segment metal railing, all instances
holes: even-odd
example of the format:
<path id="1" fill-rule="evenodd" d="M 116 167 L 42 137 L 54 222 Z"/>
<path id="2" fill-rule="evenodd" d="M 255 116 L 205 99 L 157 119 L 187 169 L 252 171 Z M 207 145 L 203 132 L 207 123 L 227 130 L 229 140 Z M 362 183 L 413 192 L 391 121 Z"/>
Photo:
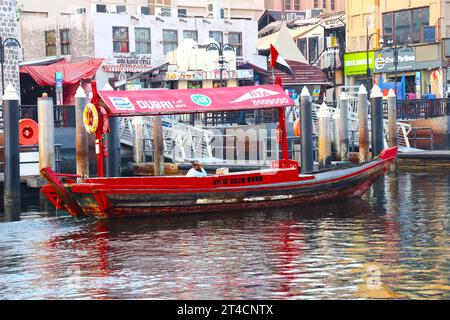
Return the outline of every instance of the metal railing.
<path id="1" fill-rule="evenodd" d="M 63 106 L 56 105 L 58 106 L 54 106 L 54 122 L 56 128 L 71 128 L 75 127 L 76 123 L 75 112 L 75 106 L 71 105 Z M 28 118 L 38 122 L 38 111 L 36 105 L 20 105 L 20 119 Z"/>
<path id="2" fill-rule="evenodd" d="M 62 148 L 62 144 L 55 144 L 55 169 L 58 174 L 60 171 L 60 163 L 62 162 L 60 149 Z M 37 145 L 34 145 L 30 146 L 19 146 L 20 153 L 25 152 L 39 152 L 39 146 Z M 21 165 L 30 164 L 39 164 L 39 160 L 35 160 L 37 161 L 21 161 L 20 163 Z M 4 172 L 4 168 L 5 162 L 0 162 L 0 172 Z M 0 144 L 0 152 L 4 153 L 4 146 Z M 39 173 L 36 174 L 39 175 Z"/>
<path id="3" fill-rule="evenodd" d="M 397 100 L 397 118 L 400 119 L 407 120 L 426 119 L 440 117 L 450 115 L 450 99 L 414 99 L 412 100 Z M 383 105 L 384 113 L 387 118 L 387 102 L 385 101 Z"/>

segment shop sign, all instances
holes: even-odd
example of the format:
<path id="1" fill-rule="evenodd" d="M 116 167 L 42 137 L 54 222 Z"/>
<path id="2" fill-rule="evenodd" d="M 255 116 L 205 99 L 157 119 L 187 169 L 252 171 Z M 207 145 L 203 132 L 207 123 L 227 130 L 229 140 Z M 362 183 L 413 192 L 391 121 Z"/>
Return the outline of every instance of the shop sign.
<path id="1" fill-rule="evenodd" d="M 394 60 L 394 56 L 392 50 L 387 49 L 387 51 L 381 51 L 376 54 L 375 61 L 375 71 L 379 73 L 393 72 L 395 71 Z M 416 62 L 416 55 L 414 49 L 413 51 L 406 49 L 404 49 L 399 52 L 397 71 L 401 71 L 410 70 L 414 70 L 418 69 Z"/>
<path id="2" fill-rule="evenodd" d="M 214 71 L 198 71 L 176 72 L 167 72 L 164 80 L 169 81 L 173 81 L 184 80 L 191 81 L 214 80 L 221 80 L 220 70 L 216 70 Z M 232 79 L 253 79 L 254 75 L 254 69 L 242 69 L 244 70 L 224 71 L 223 70 L 222 77 L 223 80 Z"/>
<path id="3" fill-rule="evenodd" d="M 56 72 L 55 75 L 55 82 L 56 96 L 56 100 L 58 105 L 63 105 L 63 76 L 62 72 Z"/>
<path id="4" fill-rule="evenodd" d="M 105 72 L 124 72 L 135 73 L 147 71 L 153 67 L 152 64 L 151 57 L 147 55 L 131 56 L 133 55 L 116 55 L 111 59 L 106 61 L 106 62 L 103 66 Z"/>
<path id="5" fill-rule="evenodd" d="M 351 53 L 345 54 L 344 59 L 344 70 L 345 76 L 363 75 L 367 75 L 367 52 L 359 52 L 357 53 Z M 375 56 L 372 50 L 369 54 L 369 68 L 374 70 L 374 56 Z"/>

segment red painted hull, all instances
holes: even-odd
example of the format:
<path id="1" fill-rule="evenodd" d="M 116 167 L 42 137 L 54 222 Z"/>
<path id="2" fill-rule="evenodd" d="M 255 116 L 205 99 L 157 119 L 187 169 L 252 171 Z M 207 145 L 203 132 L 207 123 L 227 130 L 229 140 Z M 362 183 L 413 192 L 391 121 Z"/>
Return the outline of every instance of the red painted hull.
<path id="1" fill-rule="evenodd" d="M 366 193 L 375 181 L 384 175 L 388 167 L 397 156 L 397 148 L 386 150 L 380 159 L 365 164 L 312 175 L 299 175 L 296 167 L 285 169 L 274 169 L 202 178 L 168 177 L 107 178 L 89 179 L 84 183 L 67 182 L 63 188 L 71 198 L 61 197 L 61 184 L 52 184 L 44 186 L 42 190 L 58 209 L 65 210 L 75 216 L 94 216 L 98 218 L 110 218 L 172 214 L 182 214 L 278 207 L 303 204 L 312 204 L 344 200 L 359 197 Z M 83 214 L 76 214 L 69 201 L 75 202 L 75 208 L 80 207 Z"/>

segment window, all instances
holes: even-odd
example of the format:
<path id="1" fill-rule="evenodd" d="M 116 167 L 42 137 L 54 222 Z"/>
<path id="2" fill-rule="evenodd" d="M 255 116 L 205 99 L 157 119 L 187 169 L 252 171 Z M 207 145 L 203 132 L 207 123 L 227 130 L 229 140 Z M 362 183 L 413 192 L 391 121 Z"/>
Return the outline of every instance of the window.
<path id="1" fill-rule="evenodd" d="M 335 0 L 330 0 L 330 8 L 333 12 L 334 10 L 335 12 L 336 8 Z"/>
<path id="2" fill-rule="evenodd" d="M 107 6 L 103 4 L 97 4 L 96 7 L 96 12 L 102 13 L 106 13 L 107 11 Z"/>
<path id="3" fill-rule="evenodd" d="M 411 27 L 412 23 L 411 18 L 411 12 L 409 11 L 402 11 L 400 12 L 396 12 L 394 15 L 394 26 L 395 42 L 400 43 L 409 43 L 411 39 Z"/>
<path id="4" fill-rule="evenodd" d="M 187 17 L 187 9 L 178 8 L 178 17 L 183 18 L 183 17 Z"/>
<path id="5" fill-rule="evenodd" d="M 424 26 L 428 26 L 429 24 L 430 14 L 428 6 L 427 8 L 421 8 L 413 10 L 413 43 L 417 43 L 421 42 L 421 37 L 422 27 Z"/>
<path id="6" fill-rule="evenodd" d="M 301 9 L 301 5 L 300 0 L 294 0 L 294 10 L 296 11 L 300 11 Z"/>
<path id="7" fill-rule="evenodd" d="M 129 35 L 128 28 L 126 27 L 113 27 L 113 52 L 116 53 L 128 53 L 129 51 Z"/>
<path id="8" fill-rule="evenodd" d="M 312 38 L 308 38 L 308 45 L 309 59 L 309 63 L 311 64 L 313 63 L 317 60 L 319 52 L 319 48 L 318 47 L 319 43 L 318 41 L 318 37 L 310 37 Z"/>
<path id="9" fill-rule="evenodd" d="M 60 39 L 61 51 L 61 55 L 69 55 L 71 54 L 70 39 L 70 30 L 66 29 L 62 29 L 64 30 L 60 30 Z"/>
<path id="10" fill-rule="evenodd" d="M 319 7 L 319 0 L 314 0 L 313 6 L 315 9 Z"/>
<path id="11" fill-rule="evenodd" d="M 142 6 L 141 5 L 140 10 L 141 15 L 150 15 L 150 7 L 146 6 Z"/>
<path id="12" fill-rule="evenodd" d="M 418 43 L 423 42 L 421 38 L 423 27 L 429 25 L 430 15 L 429 7 L 423 7 L 425 8 L 410 9 L 392 13 L 387 13 L 383 14 L 383 32 L 385 43 L 392 41 L 395 43 L 405 44 L 410 43 Z"/>
<path id="13" fill-rule="evenodd" d="M 46 31 L 45 34 L 46 52 L 46 56 L 56 56 L 56 34 L 54 30 L 50 31 Z"/>
<path id="14" fill-rule="evenodd" d="M 232 32 L 230 32 L 228 36 L 229 44 L 230 44 L 235 48 L 236 56 L 241 57 L 242 57 L 243 50 L 242 49 L 242 33 Z"/>
<path id="15" fill-rule="evenodd" d="M 327 7 L 327 2 L 328 1 L 324 0 L 322 2 L 322 8 L 326 9 Z"/>
<path id="16" fill-rule="evenodd" d="M 219 44 L 223 44 L 223 32 L 217 31 L 210 31 L 209 33 L 209 37 L 213 39 L 219 43 Z"/>
<path id="17" fill-rule="evenodd" d="M 308 56 L 307 53 L 307 39 L 300 39 L 298 40 L 297 41 L 297 45 L 300 51 L 305 58 L 309 57 Z"/>
<path id="18" fill-rule="evenodd" d="M 163 42 L 164 54 L 166 54 L 176 49 L 178 45 L 178 35 L 177 30 L 163 30 Z"/>
<path id="19" fill-rule="evenodd" d="M 287 10 L 291 10 L 291 0 L 284 0 L 284 9 Z"/>
<path id="20" fill-rule="evenodd" d="M 118 5 L 116 8 L 117 13 L 126 13 L 126 6 L 124 5 Z"/>
<path id="21" fill-rule="evenodd" d="M 135 52 L 138 54 L 150 54 L 151 52 L 151 33 L 149 28 L 135 28 Z"/>
<path id="22" fill-rule="evenodd" d="M 197 31 L 188 30 L 184 30 L 186 31 L 183 31 L 183 39 L 191 39 L 195 41 L 198 41 L 198 35 Z"/>

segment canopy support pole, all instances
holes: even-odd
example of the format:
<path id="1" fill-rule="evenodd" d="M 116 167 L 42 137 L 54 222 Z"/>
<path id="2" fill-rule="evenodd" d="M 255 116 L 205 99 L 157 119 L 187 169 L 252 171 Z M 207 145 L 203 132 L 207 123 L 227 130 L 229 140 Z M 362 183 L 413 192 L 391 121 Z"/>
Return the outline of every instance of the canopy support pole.
<path id="1" fill-rule="evenodd" d="M 97 82 L 93 80 L 92 84 L 92 88 L 93 94 L 92 103 L 96 106 L 98 114 L 100 115 L 101 119 L 99 122 L 99 126 L 96 133 L 95 150 L 97 159 L 98 177 L 101 178 L 105 177 L 105 170 L 104 161 L 105 161 L 103 133 L 103 116 L 100 109 L 99 104 L 99 97 L 97 87 Z"/>

